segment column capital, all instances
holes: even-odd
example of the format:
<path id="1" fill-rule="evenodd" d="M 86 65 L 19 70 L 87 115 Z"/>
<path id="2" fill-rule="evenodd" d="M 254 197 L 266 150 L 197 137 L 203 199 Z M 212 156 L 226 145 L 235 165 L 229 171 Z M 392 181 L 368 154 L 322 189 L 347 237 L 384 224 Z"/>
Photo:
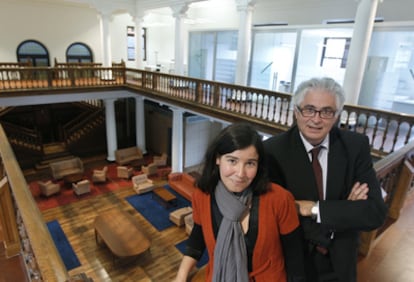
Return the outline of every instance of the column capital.
<path id="1" fill-rule="evenodd" d="M 129 13 L 135 23 L 142 23 L 144 21 L 144 17 L 149 13 L 145 10 L 141 9 L 137 7 L 136 8 L 134 12 L 130 11 Z"/>
<path id="2" fill-rule="evenodd" d="M 238 11 L 242 11 L 249 10 L 251 11 L 254 7 L 257 1 L 258 0 L 235 0 L 237 8 Z"/>
<path id="3" fill-rule="evenodd" d="M 380 2 L 380 3 L 384 1 L 385 0 L 353 0 L 356 2 L 369 1 L 371 1 Z"/>
<path id="4" fill-rule="evenodd" d="M 136 102 L 141 102 L 145 100 L 145 97 L 141 96 L 135 96 L 134 98 Z"/>
<path id="5" fill-rule="evenodd" d="M 170 7 L 173 13 L 173 17 L 176 18 L 185 16 L 185 15 L 189 8 L 189 4 L 188 4 L 184 2 L 180 2 L 182 3 L 178 3 Z"/>
<path id="6" fill-rule="evenodd" d="M 118 99 L 114 98 L 106 98 L 108 99 L 103 99 L 103 100 L 106 106 L 106 104 L 112 104 L 113 103 Z"/>
<path id="7" fill-rule="evenodd" d="M 106 11 L 98 10 L 99 17 L 104 21 L 108 21 L 108 22 L 112 21 L 113 17 L 112 12 L 108 11 Z"/>

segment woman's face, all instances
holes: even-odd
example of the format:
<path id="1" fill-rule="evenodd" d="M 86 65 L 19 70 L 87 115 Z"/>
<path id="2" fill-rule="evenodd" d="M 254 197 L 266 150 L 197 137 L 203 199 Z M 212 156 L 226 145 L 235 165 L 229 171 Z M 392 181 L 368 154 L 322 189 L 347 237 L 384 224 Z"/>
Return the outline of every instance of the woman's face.
<path id="1" fill-rule="evenodd" d="M 227 154 L 222 155 L 216 159 L 216 163 L 219 167 L 220 178 L 224 185 L 229 191 L 234 192 L 240 192 L 246 189 L 251 183 L 254 179 L 257 173 L 258 167 L 259 157 L 256 148 L 252 145 L 242 150 L 237 150 Z"/>

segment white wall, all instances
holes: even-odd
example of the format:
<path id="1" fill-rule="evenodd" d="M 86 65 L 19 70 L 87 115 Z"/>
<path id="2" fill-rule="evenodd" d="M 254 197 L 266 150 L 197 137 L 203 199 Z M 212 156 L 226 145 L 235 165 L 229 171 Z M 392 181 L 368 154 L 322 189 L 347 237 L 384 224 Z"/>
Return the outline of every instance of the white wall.
<path id="1" fill-rule="evenodd" d="M 65 62 L 65 53 L 68 46 L 75 42 L 82 42 L 86 44 L 93 50 L 96 61 L 100 61 L 101 55 L 100 41 L 99 22 L 96 13 L 93 9 L 70 6 L 17 1 L 12 3 L 8 2 L 0 1 L 0 20 L 1 18 L 0 31 L 1 40 L 0 49 L 0 61 L 5 62 L 16 62 L 16 49 L 21 42 L 29 39 L 33 39 L 41 42 L 49 50 L 51 64 L 55 57 L 61 62 Z"/>
<path id="2" fill-rule="evenodd" d="M 0 33 L 1 37 L 0 52 L 0 62 L 16 61 L 16 48 L 23 40 L 34 39 L 39 41 L 45 45 L 49 51 L 51 62 L 55 57 L 60 61 L 65 61 L 65 52 L 67 47 L 74 42 L 83 42 L 93 50 L 95 62 L 102 62 L 101 38 L 98 12 L 88 6 L 77 3 L 72 4 L 67 1 L 60 2 L 25 0 L 0 0 Z M 292 25 L 320 24 L 324 19 L 341 18 L 354 18 L 359 1 L 346 0 L 258 0 L 253 13 L 253 24 L 258 24 L 285 21 Z M 183 44 L 185 63 L 187 65 L 188 31 L 213 30 L 233 30 L 238 29 L 239 17 L 234 0 L 211 0 L 192 4 L 187 12 L 188 18 L 184 23 L 185 35 Z M 155 65 L 155 52 L 158 52 L 158 63 L 163 64 L 164 69 L 168 69 L 174 57 L 174 34 L 175 24 L 169 8 L 151 11 L 145 16 L 143 26 L 148 28 L 147 39 L 148 60 L 146 64 Z M 110 29 L 112 41 L 112 61 L 118 62 L 123 58 L 129 67 L 134 67 L 136 63 L 127 61 L 126 32 L 126 25 L 135 25 L 130 15 L 125 13 L 113 16 L 110 25 Z M 384 0 L 378 7 L 377 16 L 382 16 L 387 21 L 414 21 L 414 0 Z"/>
<path id="3" fill-rule="evenodd" d="M 204 155 L 210 143 L 217 135 L 221 130 L 223 126 L 220 122 L 212 121 L 206 118 L 197 116 L 192 116 L 185 119 L 185 140 L 186 140 L 184 148 L 185 151 L 184 156 L 185 156 L 184 165 L 185 168 L 191 167 L 199 165 L 203 161 Z"/>

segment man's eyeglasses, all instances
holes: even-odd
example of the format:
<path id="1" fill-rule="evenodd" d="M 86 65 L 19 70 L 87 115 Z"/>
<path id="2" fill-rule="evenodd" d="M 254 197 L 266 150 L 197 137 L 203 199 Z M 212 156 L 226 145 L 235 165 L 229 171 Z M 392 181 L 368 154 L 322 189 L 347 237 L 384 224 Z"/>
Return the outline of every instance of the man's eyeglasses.
<path id="1" fill-rule="evenodd" d="M 334 117 L 336 113 L 337 112 L 329 108 L 324 108 L 320 110 L 316 110 L 315 108 L 309 107 L 301 108 L 298 106 L 296 106 L 297 110 L 300 112 L 303 117 L 313 117 L 318 113 L 320 118 L 325 119 L 330 119 Z"/>

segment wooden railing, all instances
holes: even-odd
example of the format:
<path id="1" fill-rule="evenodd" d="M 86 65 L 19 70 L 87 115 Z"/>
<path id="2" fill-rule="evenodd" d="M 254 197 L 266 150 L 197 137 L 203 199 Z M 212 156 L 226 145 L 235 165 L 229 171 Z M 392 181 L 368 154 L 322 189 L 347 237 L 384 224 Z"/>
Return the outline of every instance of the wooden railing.
<path id="1" fill-rule="evenodd" d="M 400 211 L 404 203 L 408 190 L 413 189 L 414 163 L 414 141 L 399 150 L 392 153 L 375 163 L 374 168 L 376 172 L 382 188 L 386 194 L 384 198 L 386 204 L 388 208 L 388 218 L 382 227 L 370 232 L 363 232 L 360 237 L 361 243 L 359 250 L 360 254 L 367 255 L 372 244 L 376 237 L 382 232 L 391 224 L 397 220 L 400 214 Z"/>
<path id="2" fill-rule="evenodd" d="M 57 250 L 41 214 L 35 202 L 22 172 L 18 164 L 2 127 L 0 125 L 0 146 L 1 170 L 5 176 L 1 182 L 1 191 L 0 204 L 1 208 L 2 222 L 8 224 L 3 229 L 7 234 L 5 241 L 6 253 L 11 256 L 21 253 L 24 259 L 31 281 L 68 281 L 70 277 L 67 272 L 63 262 Z"/>
<path id="3" fill-rule="evenodd" d="M 105 120 L 104 118 L 103 109 L 100 109 L 93 112 L 88 112 L 84 115 L 79 115 L 78 118 L 72 120 L 68 123 L 63 126 L 63 130 L 64 138 L 63 138 L 68 145 L 70 145 L 81 139 L 81 137 L 95 130 L 98 126 L 103 124 Z"/>
<path id="4" fill-rule="evenodd" d="M 58 90 L 88 91 L 92 88 L 109 90 L 113 87 L 121 87 L 160 102 L 184 108 L 192 112 L 214 117 L 230 122 L 239 121 L 248 121 L 254 123 L 258 129 L 266 133 L 273 134 L 287 130 L 293 123 L 292 98 L 289 94 L 210 81 L 127 68 L 120 66 L 112 68 L 92 67 L 72 68 L 68 67 L 54 68 L 32 68 L 28 67 L 10 68 L 19 76 L 7 76 L 0 79 L 1 95 L 30 95 L 39 91 L 46 94 L 48 90 L 57 95 Z M 413 137 L 414 116 L 401 114 L 355 106 L 346 105 L 338 125 L 345 130 L 354 130 L 367 135 L 370 139 L 373 155 L 382 159 L 375 163 L 375 168 L 384 190 L 388 192 L 387 203 L 390 208 L 390 217 L 401 207 L 402 197 L 411 184 L 406 185 L 413 172 L 404 165 L 408 155 L 414 152 Z M 5 141 L 0 144 L 0 154 L 9 183 L 11 194 L 18 210 L 24 209 L 21 218 L 33 250 L 41 276 L 46 281 L 65 281 L 69 277 L 62 266 L 57 252 L 29 190 L 20 169 L 10 148 L 9 143 Z M 361 253 L 366 254 L 376 235 L 376 231 L 363 234 L 365 251 L 361 249 Z M 0 140 L 7 140 L 1 127 L 0 129 Z M 405 184 L 400 181 L 401 177 L 407 179 Z"/>
<path id="5" fill-rule="evenodd" d="M 133 88 L 142 93 L 158 100 L 177 104 L 192 111 L 230 121 L 243 120 L 248 120 L 256 124 L 258 128 L 267 133 L 274 134 L 287 130 L 294 122 L 293 113 L 292 96 L 289 94 L 216 82 L 177 76 L 155 72 L 150 72 L 132 69 L 126 69 L 126 83 L 129 88 Z M 373 109 L 359 106 L 345 105 L 338 124 L 342 129 L 356 131 L 369 136 L 373 157 L 380 158 L 401 148 L 414 138 L 414 115 L 408 115 Z"/>
<path id="6" fill-rule="evenodd" d="M 8 140 L 12 145 L 27 149 L 36 153 L 41 154 L 43 153 L 43 143 L 41 134 L 36 130 L 27 129 L 27 128 L 3 121 L 1 123 L 6 133 L 7 131 L 7 136 Z"/>
<path id="7" fill-rule="evenodd" d="M 256 124 L 258 129 L 269 134 L 276 134 L 284 131 L 294 123 L 293 113 L 292 96 L 289 94 L 254 88 L 161 73 L 125 68 L 125 64 L 121 62 L 110 69 L 96 66 L 83 66 L 69 67 L 70 64 L 62 64 L 58 67 L 48 68 L 39 68 L 25 67 L 0 69 L 0 73 L 5 72 L 10 72 L 15 75 L 6 76 L 0 79 L 0 89 L 3 95 L 10 95 L 17 91 L 25 90 L 26 95 L 39 90 L 59 91 L 64 90 L 88 91 L 92 88 L 97 89 L 103 87 L 107 90 L 111 87 L 122 87 L 155 100 L 184 108 L 192 112 L 213 117 L 231 122 L 243 120 L 248 120 Z M 380 158 L 401 148 L 414 138 L 414 115 L 408 115 L 373 109 L 359 106 L 345 105 L 338 125 L 345 130 L 351 130 L 361 132 L 369 137 L 373 156 Z"/>

